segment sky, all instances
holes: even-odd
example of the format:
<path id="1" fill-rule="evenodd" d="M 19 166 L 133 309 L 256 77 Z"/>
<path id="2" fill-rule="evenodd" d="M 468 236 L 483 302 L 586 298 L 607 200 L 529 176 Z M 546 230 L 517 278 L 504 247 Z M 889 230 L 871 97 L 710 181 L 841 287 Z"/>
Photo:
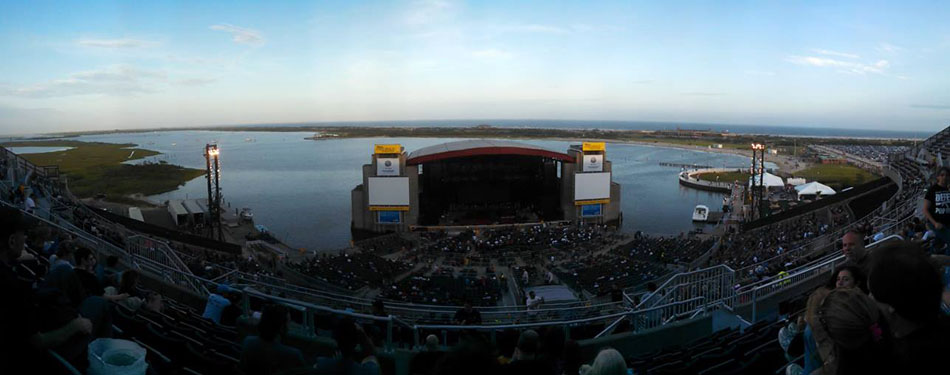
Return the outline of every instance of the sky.
<path id="1" fill-rule="evenodd" d="M 195 1 L 133 2 L 125 1 L 1 2 L 0 11 L 0 134 L 32 134 L 45 132 L 268 123 L 456 119 L 550 119 L 648 121 L 936 131 L 950 125 L 950 2 L 946 1 L 499 1 L 412 0 L 408 1 Z"/>

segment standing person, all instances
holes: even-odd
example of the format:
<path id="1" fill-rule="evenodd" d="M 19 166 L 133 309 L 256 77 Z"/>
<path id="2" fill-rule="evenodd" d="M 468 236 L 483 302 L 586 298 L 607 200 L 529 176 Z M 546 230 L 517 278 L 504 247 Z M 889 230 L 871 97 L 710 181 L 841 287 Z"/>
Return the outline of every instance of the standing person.
<path id="1" fill-rule="evenodd" d="M 524 286 L 528 286 L 530 280 L 528 271 L 525 269 L 522 275 L 522 278 Z"/>
<path id="2" fill-rule="evenodd" d="M 204 311 L 202 317 L 213 321 L 218 324 L 220 324 L 222 314 L 225 308 L 231 304 L 231 300 L 224 296 L 230 292 L 230 288 L 225 284 L 219 284 L 215 293 L 210 294 Z"/>
<path id="3" fill-rule="evenodd" d="M 924 208 L 923 212 L 927 222 L 927 226 L 933 231 L 938 239 L 945 245 L 950 244 L 950 209 L 950 189 L 948 189 L 948 174 L 950 174 L 950 168 L 942 167 L 938 172 L 936 178 L 936 184 L 927 189 L 924 199 Z"/>
<path id="4" fill-rule="evenodd" d="M 526 299 L 526 306 L 527 310 L 533 314 L 536 314 L 536 311 L 539 310 L 544 301 L 543 297 L 538 297 L 534 291 L 529 291 L 529 295 Z"/>

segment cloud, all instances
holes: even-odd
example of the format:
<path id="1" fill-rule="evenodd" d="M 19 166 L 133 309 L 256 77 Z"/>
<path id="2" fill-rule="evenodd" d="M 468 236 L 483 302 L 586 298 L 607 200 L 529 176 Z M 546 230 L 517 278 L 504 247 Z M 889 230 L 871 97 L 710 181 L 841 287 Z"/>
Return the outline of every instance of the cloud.
<path id="1" fill-rule="evenodd" d="M 481 50 L 470 51 L 472 56 L 478 58 L 490 60 L 502 60 L 511 58 L 513 55 L 509 52 L 503 50 L 495 49 L 485 49 Z"/>
<path id="2" fill-rule="evenodd" d="M 264 44 L 265 40 L 259 31 L 235 26 L 228 24 L 217 24 L 209 27 L 211 30 L 228 32 L 232 34 L 232 39 L 235 43 L 251 45 L 260 45 Z"/>
<path id="3" fill-rule="evenodd" d="M 891 54 L 899 52 L 904 49 L 902 47 L 891 44 L 884 42 L 885 43 L 880 43 L 876 48 L 877 51 L 883 53 L 887 53 Z"/>
<path id="4" fill-rule="evenodd" d="M 449 19 L 454 14 L 455 4 L 449 1 L 441 0 L 418 0 L 411 3 L 409 10 L 406 12 L 405 23 L 412 26 L 422 26 L 431 24 Z"/>
<path id="5" fill-rule="evenodd" d="M 721 92 L 682 92 L 684 93 L 680 93 L 680 95 L 687 96 L 723 96 L 728 95 L 728 94 Z"/>
<path id="6" fill-rule="evenodd" d="M 81 39 L 76 42 L 79 46 L 114 49 L 129 49 L 152 46 L 158 44 L 157 42 L 125 38 L 122 39 Z"/>
<path id="7" fill-rule="evenodd" d="M 557 34 L 568 34 L 575 31 L 572 29 L 550 25 L 534 24 L 522 24 L 518 25 L 506 25 L 497 27 L 502 32 L 525 33 Z"/>
<path id="8" fill-rule="evenodd" d="M 124 96 L 157 91 L 156 83 L 162 82 L 166 80 L 165 72 L 140 69 L 129 65 L 113 65 L 101 69 L 74 73 L 66 78 L 19 88 L 0 88 L 0 95 L 39 98 L 45 98 L 84 95 L 105 95 Z"/>
<path id="9" fill-rule="evenodd" d="M 909 106 L 910 108 L 921 109 L 925 109 L 946 110 L 950 110 L 950 105 L 925 104 L 913 104 Z"/>
<path id="10" fill-rule="evenodd" d="M 822 49 L 814 49 L 813 52 L 824 55 L 849 58 L 852 59 L 857 59 L 861 56 L 854 54 L 848 53 Z"/>
<path id="11" fill-rule="evenodd" d="M 809 56 L 790 56 L 785 60 L 793 64 L 809 66 L 837 68 L 841 72 L 846 73 L 863 75 L 868 73 L 883 74 L 890 64 L 887 60 L 880 60 L 872 64 L 868 64 L 857 62 L 844 61 L 821 57 Z"/>
<path id="12" fill-rule="evenodd" d="M 211 78 L 187 78 L 185 79 L 181 79 L 176 81 L 177 84 L 185 86 L 198 86 L 207 85 L 213 83 L 217 81 L 217 79 Z"/>
<path id="13" fill-rule="evenodd" d="M 769 71 L 748 70 L 747 71 L 746 69 L 745 74 L 756 76 L 775 76 L 776 74 L 775 72 Z"/>

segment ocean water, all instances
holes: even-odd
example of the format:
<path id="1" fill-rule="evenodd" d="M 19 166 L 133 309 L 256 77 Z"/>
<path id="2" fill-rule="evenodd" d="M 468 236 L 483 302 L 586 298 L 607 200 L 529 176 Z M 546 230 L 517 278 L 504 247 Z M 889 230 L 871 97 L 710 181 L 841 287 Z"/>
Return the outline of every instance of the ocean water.
<path id="1" fill-rule="evenodd" d="M 838 128 L 785 126 L 685 123 L 634 121 L 557 120 L 543 120 L 477 119 L 475 120 L 432 120 L 357 122 L 341 122 L 245 125 L 257 127 L 311 126 L 368 126 L 387 127 L 391 126 L 440 127 L 468 127 L 486 124 L 499 127 L 530 128 L 587 129 L 638 130 L 674 130 L 678 128 L 684 129 L 705 130 L 743 134 L 761 134 L 806 137 L 836 138 L 834 137 L 924 139 L 936 132 L 918 131 Z"/>
<path id="2" fill-rule="evenodd" d="M 225 200 L 231 203 L 231 209 L 249 207 L 255 213 L 255 222 L 264 225 L 289 245 L 319 251 L 328 251 L 348 246 L 350 239 L 350 191 L 361 182 L 361 166 L 370 162 L 374 143 L 400 143 L 408 151 L 457 139 L 405 138 L 377 138 L 305 140 L 311 133 L 295 132 L 161 131 L 157 132 L 80 136 L 78 140 L 134 144 L 163 153 L 145 159 L 204 169 L 203 151 L 205 143 L 217 143 L 220 149 L 221 183 Z M 607 144 L 607 157 L 613 164 L 613 180 L 622 184 L 623 230 L 660 234 L 679 234 L 703 225 L 691 222 L 692 208 L 703 203 L 716 211 L 721 205 L 723 195 L 680 187 L 677 178 L 680 168 L 660 166 L 660 162 L 709 165 L 716 167 L 736 167 L 750 165 L 750 158 L 734 155 L 641 145 Z M 203 198 L 207 196 L 206 179 L 199 177 L 170 192 L 149 197 L 158 203 L 170 199 Z M 521 142 L 565 152 L 571 142 L 525 140 Z"/>

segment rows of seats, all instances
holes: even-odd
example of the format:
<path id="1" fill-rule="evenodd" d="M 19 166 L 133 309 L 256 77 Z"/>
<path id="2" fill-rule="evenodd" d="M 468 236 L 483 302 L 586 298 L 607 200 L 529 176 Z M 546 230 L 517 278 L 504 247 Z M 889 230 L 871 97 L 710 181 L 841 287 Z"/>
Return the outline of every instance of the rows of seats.
<path id="1" fill-rule="evenodd" d="M 783 351 L 776 341 L 776 337 L 784 322 L 785 321 L 761 321 L 742 330 L 732 328 L 719 331 L 711 335 L 680 346 L 673 347 L 628 358 L 628 366 L 637 374 L 655 375 L 676 374 L 772 374 L 786 363 Z"/>
<path id="2" fill-rule="evenodd" d="M 165 299 L 165 311 L 160 313 L 131 311 L 119 305 L 113 305 L 113 323 L 117 337 L 134 341 L 147 349 L 147 360 L 155 374 L 197 374 L 210 375 L 235 373 L 238 367 L 241 349 L 237 330 L 232 327 L 221 326 L 201 317 L 200 313 L 188 306 L 177 304 L 173 300 Z"/>

